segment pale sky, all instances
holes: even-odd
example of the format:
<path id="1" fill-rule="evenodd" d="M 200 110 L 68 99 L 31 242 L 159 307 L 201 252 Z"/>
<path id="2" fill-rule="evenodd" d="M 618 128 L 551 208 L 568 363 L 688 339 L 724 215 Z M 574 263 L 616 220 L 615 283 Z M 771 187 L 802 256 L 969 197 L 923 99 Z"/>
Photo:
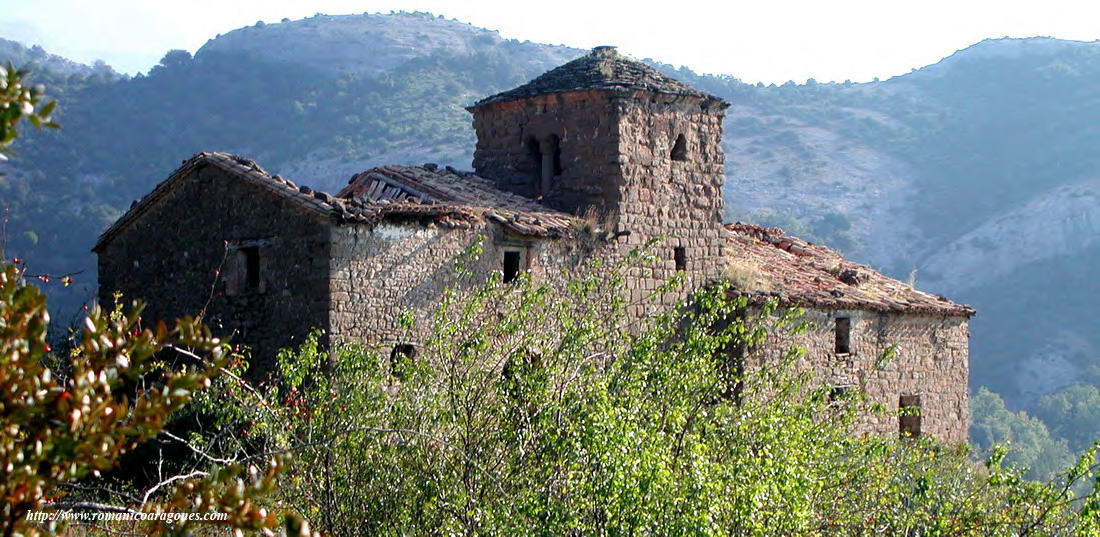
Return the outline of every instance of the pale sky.
<path id="1" fill-rule="evenodd" d="M 124 73 L 145 72 L 172 48 L 194 52 L 217 34 L 255 23 L 304 18 L 319 12 L 329 15 L 397 10 L 426 11 L 501 32 L 502 37 L 587 48 L 607 43 L 630 55 L 688 67 L 698 72 L 730 74 L 748 82 L 830 81 L 883 79 L 925 66 L 985 38 L 1046 36 L 1089 41 L 1100 39 L 1100 2 L 1095 0 L 995 1 L 939 0 L 736 0 L 703 2 L 683 0 L 612 2 L 602 0 L 508 1 L 414 0 L 399 1 L 299 0 L 0 0 L 0 37 L 44 46 L 47 50 L 87 64 L 100 58 Z"/>

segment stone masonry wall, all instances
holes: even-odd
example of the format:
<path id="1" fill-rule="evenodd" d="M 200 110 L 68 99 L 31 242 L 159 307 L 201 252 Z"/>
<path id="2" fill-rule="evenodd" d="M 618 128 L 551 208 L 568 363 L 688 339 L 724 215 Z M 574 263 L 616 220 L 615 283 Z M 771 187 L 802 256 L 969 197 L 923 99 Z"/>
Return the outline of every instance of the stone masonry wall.
<path id="1" fill-rule="evenodd" d="M 99 299 L 105 308 L 112 308 L 114 291 L 122 291 L 125 302 L 140 298 L 149 304 L 142 318 L 149 327 L 158 320 L 169 322 L 184 315 L 195 315 L 208 303 L 206 319 L 216 334 L 251 344 L 255 357 L 248 376 L 256 379 L 270 369 L 276 350 L 299 344 L 312 328 L 327 329 L 328 291 L 328 222 L 273 193 L 207 165 L 182 178 L 180 184 L 107 243 L 99 254 Z M 233 289 L 239 268 L 233 246 L 241 244 L 258 244 L 260 285 L 257 290 Z M 226 240 L 231 245 L 227 256 Z"/>
<path id="2" fill-rule="evenodd" d="M 527 146 L 527 140 L 556 134 L 561 154 L 561 174 L 554 179 L 544 201 L 557 208 L 592 219 L 598 227 L 631 233 L 617 243 L 619 255 L 659 237 L 664 240 L 651 251 L 658 261 L 650 267 L 634 271 L 628 287 L 631 301 L 638 301 L 676 274 L 675 248 L 684 248 L 686 289 L 696 288 L 721 276 L 724 264 L 723 211 L 722 191 L 724 155 L 721 148 L 723 108 L 707 107 L 700 98 L 638 92 L 626 95 L 604 91 L 580 91 L 539 96 L 472 109 L 478 142 L 473 165 L 479 174 L 498 179 L 498 187 L 531 196 L 541 167 Z M 673 145 L 680 134 L 686 139 L 686 151 L 681 161 L 672 159 Z M 666 297 L 670 303 L 684 297 L 684 293 Z"/>
<path id="3" fill-rule="evenodd" d="M 628 246 L 639 246 L 656 237 L 664 237 L 654 252 L 659 260 L 652 270 L 640 270 L 631 284 L 632 300 L 649 292 L 676 273 L 673 248 L 684 247 L 687 290 L 696 289 L 721 276 L 724 265 L 725 233 L 722 227 L 723 207 L 724 156 L 721 148 L 723 111 L 719 108 L 705 109 L 700 99 L 641 93 L 618 102 L 620 157 L 623 184 L 618 226 L 631 232 L 626 242 Z M 684 135 L 686 150 L 683 160 L 673 160 L 672 155 L 673 146 L 680 135 Z M 668 297 L 669 302 L 682 298 L 683 294 Z"/>
<path id="4" fill-rule="evenodd" d="M 540 178 L 541 162 L 528 145 L 533 140 L 537 143 L 556 135 L 561 173 L 552 180 L 550 190 L 542 194 L 544 203 L 557 209 L 579 215 L 605 212 L 619 200 L 621 187 L 618 156 L 620 143 L 616 107 L 611 95 L 602 91 L 579 91 L 536 96 L 525 100 L 503 102 L 472 110 L 477 142 L 473 165 L 479 175 L 496 179 L 498 188 L 532 198 L 536 198 Z"/>
<path id="5" fill-rule="evenodd" d="M 445 288 L 452 286 L 468 290 L 483 284 L 491 272 L 503 270 L 504 249 L 518 249 L 524 252 L 524 264 L 537 282 L 557 277 L 560 270 L 577 262 L 581 257 L 582 247 L 575 241 L 508 236 L 495 224 L 483 224 L 472 229 L 449 229 L 410 222 L 382 222 L 372 229 L 361 226 L 341 226 L 333 229 L 330 289 L 332 293 L 331 334 L 337 341 L 361 341 L 370 344 L 421 343 Z M 468 265 L 472 273 L 471 278 L 459 280 L 455 270 L 455 261 L 477 243 L 482 238 L 483 252 Z M 404 333 L 398 323 L 399 316 L 408 310 L 415 316 L 417 331 L 411 334 Z"/>
<path id="6" fill-rule="evenodd" d="M 969 333 L 967 319 L 960 317 L 854 311 L 830 311 L 808 310 L 804 319 L 814 327 L 799 336 L 774 332 L 749 358 L 750 367 L 766 365 L 796 344 L 808 351 L 798 367 L 814 370 L 816 382 L 834 386 L 863 386 L 870 400 L 881 404 L 890 411 L 898 410 L 900 396 L 921 395 L 921 432 L 949 443 L 961 443 L 967 441 L 969 418 L 968 393 L 968 345 Z M 899 421 L 896 414 L 864 415 L 857 423 L 856 432 L 862 434 L 899 435 Z M 838 316 L 851 318 L 849 355 L 838 355 L 835 351 L 835 320 Z M 877 361 L 891 345 L 896 345 L 896 355 L 880 367 Z"/>

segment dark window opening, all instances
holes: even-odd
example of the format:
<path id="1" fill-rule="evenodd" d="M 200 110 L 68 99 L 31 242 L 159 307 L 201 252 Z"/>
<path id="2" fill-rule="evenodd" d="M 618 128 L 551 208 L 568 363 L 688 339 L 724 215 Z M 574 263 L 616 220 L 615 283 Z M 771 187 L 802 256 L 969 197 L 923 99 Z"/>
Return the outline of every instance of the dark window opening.
<path id="1" fill-rule="evenodd" d="M 505 363 L 501 371 L 502 379 L 509 382 L 516 381 L 521 374 L 531 372 L 537 370 L 542 367 L 542 362 L 543 358 L 541 354 L 533 351 L 527 351 L 509 358 Z"/>
<path id="2" fill-rule="evenodd" d="M 920 436 L 921 432 L 921 395 L 903 395 L 899 397 L 899 436 L 902 438 L 915 438 Z"/>
<path id="3" fill-rule="evenodd" d="M 675 267 L 677 271 L 685 271 L 687 266 L 686 249 L 685 247 L 674 247 L 674 257 Z"/>
<path id="4" fill-rule="evenodd" d="M 260 286 L 260 264 L 259 247 L 254 246 L 250 247 L 245 247 L 240 249 L 240 253 L 244 263 L 243 281 L 245 289 L 252 290 L 257 290 Z"/>
<path id="5" fill-rule="evenodd" d="M 835 319 L 835 354 L 850 354 L 850 349 L 851 319 L 847 317 L 840 317 Z"/>
<path id="6" fill-rule="evenodd" d="M 552 175 L 556 177 L 562 174 L 560 140 L 556 135 L 552 135 L 547 139 L 550 146 L 550 153 L 552 157 L 551 162 Z"/>
<path id="7" fill-rule="evenodd" d="M 550 135 L 540 141 L 533 136 L 528 138 L 526 145 L 528 153 L 533 163 L 532 186 L 534 197 L 539 198 L 548 193 L 552 185 L 553 178 L 561 175 L 562 171 L 560 146 L 558 136 Z"/>
<path id="8" fill-rule="evenodd" d="M 530 186 L 533 197 L 537 198 L 541 197 L 542 193 L 541 189 L 542 183 L 542 158 L 538 140 L 533 137 L 529 137 L 526 144 L 527 150 L 532 163 L 531 168 L 531 181 Z"/>
<path id="9" fill-rule="evenodd" d="M 847 400 L 851 395 L 852 386 L 848 385 L 836 385 L 831 388 L 828 397 L 829 404 L 835 404 L 841 401 Z"/>
<path id="10" fill-rule="evenodd" d="M 390 360 L 391 373 L 400 378 L 404 378 L 404 369 L 408 367 L 417 356 L 418 352 L 414 344 L 400 343 L 395 345 L 391 351 Z"/>
<path id="11" fill-rule="evenodd" d="M 744 389 L 744 379 L 747 351 L 747 344 L 744 337 L 737 335 L 746 324 L 746 310 L 737 310 L 728 316 L 715 320 L 708 332 L 714 335 L 730 335 L 729 339 L 720 347 L 713 352 L 712 357 L 715 362 L 718 383 L 718 388 L 709 400 L 709 404 L 717 404 L 723 401 L 728 401 L 740 406 L 742 402 L 742 396 Z"/>
<path id="12" fill-rule="evenodd" d="M 532 136 L 527 138 L 526 145 L 527 150 L 534 166 L 533 167 L 536 172 L 536 176 L 538 176 L 538 172 L 541 167 L 541 154 L 538 140 Z"/>
<path id="13" fill-rule="evenodd" d="M 745 343 L 732 343 L 727 346 L 727 352 L 719 366 L 719 373 L 723 387 L 721 394 L 723 398 L 730 401 L 739 406 L 741 405 L 744 388 L 745 362 Z"/>
<path id="14" fill-rule="evenodd" d="M 503 261 L 503 283 L 509 283 L 515 281 L 521 270 L 521 262 L 522 260 L 521 251 L 505 251 Z"/>
<path id="15" fill-rule="evenodd" d="M 687 148 L 686 139 L 683 134 L 679 134 L 674 143 L 671 153 L 671 159 L 675 161 L 687 161 Z"/>

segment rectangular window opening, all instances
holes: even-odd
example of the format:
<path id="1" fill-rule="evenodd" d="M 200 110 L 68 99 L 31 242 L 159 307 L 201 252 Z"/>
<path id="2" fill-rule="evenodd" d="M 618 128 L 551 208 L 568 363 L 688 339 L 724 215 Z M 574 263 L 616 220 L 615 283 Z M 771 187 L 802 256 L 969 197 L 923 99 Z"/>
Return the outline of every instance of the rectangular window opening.
<path id="1" fill-rule="evenodd" d="M 251 247 L 242 247 L 239 251 L 244 263 L 243 281 L 245 289 L 252 290 L 257 290 L 260 286 L 260 264 L 259 247 L 253 246 Z"/>
<path id="2" fill-rule="evenodd" d="M 392 349 L 390 355 L 390 361 L 391 373 L 401 379 L 403 379 L 407 370 L 416 359 L 418 355 L 418 351 L 415 345 L 408 343 L 397 343 Z"/>
<path id="3" fill-rule="evenodd" d="M 829 392 L 829 403 L 836 403 L 847 399 L 851 397 L 852 385 L 834 385 Z"/>
<path id="4" fill-rule="evenodd" d="M 849 354 L 851 350 L 851 319 L 848 317 L 839 317 L 835 319 L 835 354 Z"/>
<path id="5" fill-rule="evenodd" d="M 899 436 L 902 438 L 916 438 L 920 436 L 921 432 L 921 397 L 918 393 L 917 395 L 901 395 L 899 398 Z"/>
<path id="6" fill-rule="evenodd" d="M 521 252 L 517 250 L 508 250 L 504 252 L 503 265 L 503 283 L 510 283 L 516 280 L 521 270 L 522 258 Z"/>
<path id="7" fill-rule="evenodd" d="M 682 247 L 674 247 L 674 258 L 675 266 L 677 271 L 685 271 L 687 262 L 686 255 L 686 248 Z"/>

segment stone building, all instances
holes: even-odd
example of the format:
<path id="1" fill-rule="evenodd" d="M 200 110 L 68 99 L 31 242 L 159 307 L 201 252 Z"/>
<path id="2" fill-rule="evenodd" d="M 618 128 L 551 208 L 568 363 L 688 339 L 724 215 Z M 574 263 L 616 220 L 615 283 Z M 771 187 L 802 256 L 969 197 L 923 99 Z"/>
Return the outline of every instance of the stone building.
<path id="1" fill-rule="evenodd" d="M 263 374 L 276 350 L 297 344 L 314 328 L 330 339 L 408 346 L 396 321 L 401 311 L 427 317 L 452 279 L 454 260 L 479 242 L 485 247 L 469 268 L 476 273 L 502 272 L 506 281 L 527 270 L 536 278 L 551 278 L 591 256 L 614 257 L 659 237 L 656 265 L 629 273 L 627 287 L 632 299 L 639 299 L 676 274 L 683 274 L 687 292 L 726 277 L 752 298 L 778 297 L 785 305 L 805 307 L 817 328 L 801 336 L 810 367 L 838 387 L 862 384 L 873 399 L 889 406 L 920 406 L 920 418 L 866 418 L 865 431 L 926 433 L 951 442 L 965 441 L 967 420 L 967 322 L 974 310 L 914 289 L 777 230 L 722 222 L 724 161 L 720 145 L 725 101 L 684 85 L 604 46 L 515 88 L 469 106 L 478 140 L 471 173 L 437 166 L 383 166 L 359 173 L 336 195 L 317 191 L 266 171 L 252 160 L 217 152 L 196 154 L 133 206 L 97 241 L 101 301 L 110 303 L 115 292 L 149 301 L 146 319 L 168 319 L 201 311 L 219 323 L 218 329 L 253 348 L 253 375 Z M 875 359 L 894 347 L 898 356 L 883 368 Z M 776 343 L 753 354 L 759 362 L 785 343 Z M 594 226 L 606 231 L 598 242 L 581 232 Z"/>

